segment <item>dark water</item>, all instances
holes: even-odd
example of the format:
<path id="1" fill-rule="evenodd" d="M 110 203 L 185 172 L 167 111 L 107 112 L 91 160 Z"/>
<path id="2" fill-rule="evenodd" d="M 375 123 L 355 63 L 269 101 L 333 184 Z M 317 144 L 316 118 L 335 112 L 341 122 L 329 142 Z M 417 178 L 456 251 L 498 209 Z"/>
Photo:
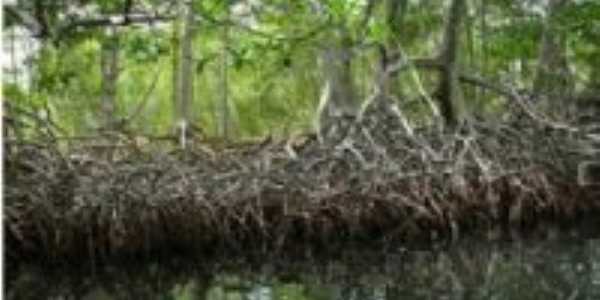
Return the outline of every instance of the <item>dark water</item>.
<path id="1" fill-rule="evenodd" d="M 275 258 L 256 263 L 226 260 L 221 263 L 194 262 L 189 261 L 166 265 L 155 263 L 130 268 L 116 267 L 108 268 L 93 275 L 89 272 L 73 273 L 57 271 L 46 272 L 30 267 L 7 273 L 4 294 L 7 299 L 189 299 L 233 300 L 286 299 L 292 300 L 401 299 L 600 299 L 600 238 L 582 237 L 572 233 L 548 238 L 498 242 L 462 241 L 451 246 L 425 250 L 406 250 L 400 247 L 385 252 L 369 251 L 347 251 L 326 259 L 279 260 Z"/>

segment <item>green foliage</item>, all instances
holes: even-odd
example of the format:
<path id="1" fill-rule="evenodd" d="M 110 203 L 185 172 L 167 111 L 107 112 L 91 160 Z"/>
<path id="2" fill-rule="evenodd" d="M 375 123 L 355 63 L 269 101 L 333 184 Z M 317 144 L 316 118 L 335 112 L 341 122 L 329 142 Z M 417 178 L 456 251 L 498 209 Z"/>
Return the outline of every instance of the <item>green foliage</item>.
<path id="1" fill-rule="evenodd" d="M 54 47 L 55 46 L 47 46 L 43 48 L 37 61 L 37 65 L 38 71 L 36 75 L 36 81 L 39 91 L 45 91 L 49 93 L 61 94 L 67 89 L 74 88 L 87 94 L 94 91 L 98 92 L 99 76 L 93 76 L 95 72 L 89 72 L 95 69 L 99 70 L 97 63 L 99 51 L 99 44 L 97 40 L 93 39 L 86 39 L 75 45 Z"/>
<path id="2" fill-rule="evenodd" d="M 586 1 L 574 1 L 569 3 L 559 14 L 557 24 L 566 32 L 589 39 L 598 39 L 600 36 L 600 2 L 593 0 L 588 0 Z"/>
<path id="3" fill-rule="evenodd" d="M 268 0 L 254 8 L 256 24 L 240 26 L 235 18 L 233 24 L 224 22 L 230 7 L 241 1 L 196 0 L 193 7 L 198 16 L 197 28 L 193 46 L 194 76 L 192 119 L 209 134 L 215 133 L 217 110 L 225 88 L 228 92 L 233 122 L 240 138 L 310 128 L 322 84 L 322 74 L 317 61 L 324 44 L 340 43 L 353 49 L 352 74 L 361 97 L 370 91 L 376 66 L 380 59 L 372 44 L 397 43 L 411 57 L 433 57 L 439 53 L 447 7 L 436 1 L 409 1 L 398 31 L 394 32 L 387 22 L 385 1 L 378 1 L 370 19 L 364 23 L 366 1 L 321 0 L 323 11 L 317 13 L 309 1 Z M 106 37 L 100 26 L 70 32 L 58 42 L 48 39 L 35 61 L 34 83 L 31 91 L 24 91 L 16 86 L 4 85 L 3 93 L 6 97 L 35 108 L 48 107 L 62 126 L 75 134 L 93 133 L 100 121 L 99 108 L 101 94 L 100 47 Z M 159 24 L 119 27 L 120 72 L 117 83 L 118 115 L 126 117 L 141 111 L 131 122 L 132 127 L 144 133 L 157 134 L 170 132 L 174 114 L 172 95 L 173 31 L 183 24 L 179 21 Z M 525 87 L 533 81 L 535 62 L 538 56 L 544 20 L 530 5 L 508 0 L 487 1 L 486 29 L 481 26 L 480 1 L 470 1 L 468 46 L 460 52 L 460 61 L 486 75 L 513 74 L 511 66 L 516 61 L 524 62 L 521 73 L 513 77 Z M 600 52 L 597 42 L 600 38 L 600 3 L 594 0 L 571 1 L 560 12 L 554 27 L 566 36 L 569 47 L 569 59 L 574 69 L 583 71 L 584 82 L 595 67 L 600 69 Z M 436 82 L 435 73 L 415 70 L 395 78 L 398 96 L 414 99 L 421 96 L 420 84 L 430 93 Z M 126 0 L 82 1 L 73 5 L 81 7 L 94 3 L 105 14 L 121 14 Z M 48 4 L 49 27 L 56 29 L 68 23 L 60 6 Z M 468 95 L 479 98 L 473 101 L 498 110 L 498 99 L 470 90 Z M 419 101 L 405 101 L 416 120 L 428 115 L 428 109 Z M 227 52 L 228 86 L 222 86 L 221 72 L 223 51 Z M 162 0 L 135 1 L 140 6 L 156 8 L 165 6 Z M 225 23 L 229 26 L 229 43 L 224 46 L 223 35 Z M 13 24 L 21 21 L 9 16 L 5 21 Z M 23 3 L 19 9 L 28 9 Z"/>
<path id="4" fill-rule="evenodd" d="M 541 20 L 535 19 L 527 19 L 519 22 L 514 22 L 494 28 L 494 32 L 490 37 L 489 43 L 492 47 L 489 47 L 490 55 L 497 59 L 508 61 L 519 58 L 535 58 L 537 53 L 538 44 L 542 34 L 542 27 Z"/>
<path id="5" fill-rule="evenodd" d="M 5 101 L 9 101 L 19 103 L 26 102 L 24 101 L 29 101 L 29 97 L 27 96 L 27 92 L 22 90 L 19 86 L 13 83 L 11 84 L 3 84 L 2 87 L 2 92 L 3 98 Z"/>
<path id="6" fill-rule="evenodd" d="M 131 59 L 138 63 L 151 63 L 156 62 L 162 56 L 168 54 L 170 45 L 165 32 L 161 30 L 154 30 L 150 31 L 139 29 L 134 29 L 125 34 L 121 42 L 124 45 L 120 48 L 123 50 L 126 57 Z"/>

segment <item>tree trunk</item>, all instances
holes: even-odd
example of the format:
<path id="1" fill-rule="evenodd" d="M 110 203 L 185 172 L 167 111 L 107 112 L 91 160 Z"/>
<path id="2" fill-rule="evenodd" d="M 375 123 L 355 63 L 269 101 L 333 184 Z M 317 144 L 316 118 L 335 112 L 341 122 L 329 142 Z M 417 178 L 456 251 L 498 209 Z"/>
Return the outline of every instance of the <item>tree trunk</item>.
<path id="1" fill-rule="evenodd" d="M 229 97 L 228 67 L 229 61 L 228 52 L 229 42 L 229 25 L 225 24 L 222 29 L 222 38 L 221 61 L 221 75 L 220 73 L 221 81 L 221 96 L 218 107 L 218 135 L 227 141 L 230 137 L 230 120 Z M 227 19 L 229 19 L 230 15 L 229 11 L 230 7 L 226 7 L 227 13 Z"/>
<path id="2" fill-rule="evenodd" d="M 351 48 L 352 44 L 352 40 L 348 31 L 344 24 L 338 24 L 333 36 L 330 39 L 320 53 L 319 64 L 324 83 L 321 97 L 316 114 L 316 129 L 320 136 L 323 129 L 329 126 L 331 120 L 335 117 L 346 115 L 355 115 L 359 107 L 359 103 L 355 96 L 355 90 L 352 75 L 352 61 L 353 57 Z M 325 16 L 325 9 L 319 1 L 311 0 L 310 2 L 313 12 L 318 15 Z"/>
<path id="3" fill-rule="evenodd" d="M 385 43 L 385 48 L 382 54 L 381 61 L 381 66 L 382 72 L 386 70 L 391 62 L 392 57 L 396 56 L 399 51 L 400 40 L 403 34 L 404 18 L 408 4 L 408 0 L 386 0 L 386 22 L 392 34 L 388 37 Z M 401 94 L 401 88 L 398 84 L 394 84 L 396 75 L 391 75 L 390 78 L 384 78 L 383 86 L 382 89 L 384 94 L 392 94 L 396 95 Z"/>
<path id="4" fill-rule="evenodd" d="M 173 122 L 173 128 L 177 133 L 181 128 L 181 118 L 179 106 L 181 102 L 182 96 L 181 81 L 182 83 L 181 70 L 182 37 L 181 33 L 183 9 L 183 0 L 178 0 L 175 8 L 176 12 L 176 16 L 173 22 L 173 28 L 171 49 L 172 53 L 172 102 L 174 115 Z"/>
<path id="5" fill-rule="evenodd" d="M 463 117 L 463 107 L 462 98 L 459 85 L 457 60 L 458 56 L 458 49 L 460 37 L 462 17 L 465 13 L 466 4 L 464 0 L 453 0 L 450 9 L 448 19 L 445 26 L 444 40 L 443 45 L 443 50 L 440 56 L 440 61 L 442 65 L 441 70 L 441 76 L 438 88 L 438 95 L 441 107 L 441 111 L 447 125 L 452 126 L 459 124 Z"/>
<path id="6" fill-rule="evenodd" d="M 488 25 L 487 18 L 489 7 L 488 1 L 481 1 L 479 9 L 480 9 L 479 13 L 481 18 L 480 20 L 481 32 L 481 58 L 479 70 L 483 75 L 487 75 L 488 63 Z M 478 95 L 478 99 L 485 101 L 486 95 L 486 88 L 480 87 Z"/>
<path id="7" fill-rule="evenodd" d="M 321 65 L 325 80 L 329 85 L 330 88 L 329 101 L 325 112 L 327 117 L 338 116 L 345 114 L 354 114 L 358 107 L 352 75 L 352 67 L 351 62 L 353 57 L 350 47 L 351 41 L 346 28 L 340 28 L 338 33 L 340 40 L 331 42 L 323 51 Z"/>
<path id="8" fill-rule="evenodd" d="M 119 50 L 117 30 L 115 26 L 112 26 L 106 29 L 108 32 L 103 41 L 101 47 L 101 65 L 102 79 L 101 84 L 102 93 L 101 108 L 103 117 L 103 124 L 102 126 L 104 130 L 113 130 L 117 127 L 116 105 L 117 83 L 119 72 Z"/>
<path id="9" fill-rule="evenodd" d="M 572 91 L 572 74 L 570 74 L 566 55 L 565 34 L 558 32 L 557 28 L 556 19 L 557 15 L 567 2 L 564 0 L 550 0 L 547 9 L 547 15 L 544 24 L 542 36 L 539 51 L 538 65 L 534 82 L 534 93 L 548 96 L 548 102 L 549 108 L 553 107 L 557 108 L 560 106 L 555 101 L 565 97 Z"/>
<path id="10" fill-rule="evenodd" d="M 478 67 L 476 57 L 475 27 L 476 23 L 476 19 L 469 16 L 465 22 L 466 44 L 467 53 L 468 61 L 468 65 L 469 69 L 473 70 L 477 70 Z M 471 101 L 476 103 L 479 101 L 478 94 L 478 89 L 475 87 L 469 86 L 463 94 L 466 99 L 472 99 Z M 469 4 L 466 4 L 465 11 L 466 15 L 470 11 Z"/>
<path id="11" fill-rule="evenodd" d="M 174 116 L 174 128 L 181 147 L 186 149 L 187 139 L 192 134 L 190 131 L 192 127 L 191 121 L 192 106 L 194 97 L 193 88 L 195 70 L 194 66 L 195 62 L 193 55 L 193 41 L 196 31 L 195 16 L 193 8 L 193 1 L 188 1 L 187 5 L 181 0 L 177 2 L 177 16 L 173 25 L 173 40 L 172 44 L 173 54 L 173 94 Z"/>
<path id="12" fill-rule="evenodd" d="M 192 4 L 194 2 L 190 1 L 186 8 L 184 30 L 181 47 L 180 69 L 180 97 L 178 105 L 179 113 L 179 119 L 181 123 L 189 124 L 191 120 L 192 105 L 194 96 L 193 91 L 193 86 L 195 74 L 194 69 L 193 46 L 193 38 L 194 40 L 196 26 L 195 21 L 195 16 Z M 185 128 L 189 128 L 187 124 Z"/>
<path id="13" fill-rule="evenodd" d="M 391 39 L 388 40 L 388 44 L 393 50 L 393 44 L 397 43 L 401 34 L 402 36 L 404 18 L 408 3 L 408 0 L 387 0 L 386 5 L 386 10 L 387 14 L 386 17 L 386 21 L 393 35 Z"/>

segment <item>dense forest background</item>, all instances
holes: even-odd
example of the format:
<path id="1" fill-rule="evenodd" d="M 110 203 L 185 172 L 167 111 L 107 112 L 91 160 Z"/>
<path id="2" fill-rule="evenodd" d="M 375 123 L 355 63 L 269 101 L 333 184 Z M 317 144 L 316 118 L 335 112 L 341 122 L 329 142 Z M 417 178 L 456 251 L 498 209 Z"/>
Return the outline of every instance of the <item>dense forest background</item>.
<path id="1" fill-rule="evenodd" d="M 178 128 L 195 138 L 242 139 L 267 135 L 281 136 L 312 129 L 324 116 L 354 113 L 374 94 L 385 95 L 405 112 L 413 123 L 419 124 L 441 115 L 449 125 L 473 118 L 503 119 L 510 110 L 512 96 L 518 95 L 545 111 L 549 119 L 567 117 L 571 109 L 592 101 L 600 88 L 600 2 L 595 0 L 452 0 L 314 0 L 296 1 L 274 0 L 170 0 L 117 0 L 77 1 L 15 0 L 3 2 L 4 20 L 3 40 L 5 57 L 2 94 L 10 110 L 23 110 L 30 116 L 17 122 L 50 124 L 64 136 L 86 137 L 108 132 L 134 133 L 139 136 L 156 137 L 175 136 Z"/>

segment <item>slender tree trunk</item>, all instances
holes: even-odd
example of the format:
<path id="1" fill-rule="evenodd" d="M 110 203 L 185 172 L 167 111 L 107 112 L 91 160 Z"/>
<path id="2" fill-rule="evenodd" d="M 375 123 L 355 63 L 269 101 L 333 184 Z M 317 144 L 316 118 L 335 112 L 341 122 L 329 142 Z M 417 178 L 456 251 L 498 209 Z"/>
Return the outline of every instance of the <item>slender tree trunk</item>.
<path id="1" fill-rule="evenodd" d="M 470 70 L 476 70 L 478 66 L 477 65 L 476 52 L 475 31 L 476 19 L 471 17 L 468 13 L 470 11 L 468 2 L 465 8 L 465 13 L 469 17 L 465 23 L 466 41 L 466 47 L 468 54 L 468 65 Z M 473 103 L 474 102 L 479 100 L 478 95 L 478 91 L 477 87 L 469 86 L 465 91 L 464 95 L 465 95 L 467 99 L 473 99 Z"/>
<path id="2" fill-rule="evenodd" d="M 488 49 L 487 45 L 488 41 L 488 24 L 487 20 L 488 8 L 488 1 L 481 1 L 480 8 L 480 18 L 481 16 L 480 22 L 481 30 L 481 64 L 479 68 L 482 74 L 487 75 L 488 61 Z M 478 94 L 479 99 L 484 100 L 486 97 L 486 89 L 482 87 L 479 90 L 479 96 Z"/>
<path id="3" fill-rule="evenodd" d="M 572 89 L 572 74 L 570 74 L 566 55 L 565 34 L 558 32 L 557 28 L 556 19 L 557 15 L 567 2 L 564 0 L 550 0 L 547 9 L 547 14 L 540 44 L 538 62 L 534 84 L 534 91 L 538 94 L 542 94 L 548 96 L 548 100 L 547 104 L 551 107 L 559 108 L 559 103 L 552 103 L 568 95 Z"/>
<path id="4" fill-rule="evenodd" d="M 346 34 L 345 29 L 341 29 L 341 41 L 335 40 L 330 43 L 322 50 L 320 62 L 321 71 L 324 76 L 324 84 L 316 114 L 316 125 L 317 137 L 320 142 L 325 142 L 324 136 L 338 136 L 337 130 L 343 130 L 344 125 L 339 124 L 340 117 L 349 117 L 356 116 L 359 108 L 359 103 L 355 97 L 355 91 L 353 82 L 351 65 L 352 55 L 350 48 L 350 39 Z"/>
<path id="5" fill-rule="evenodd" d="M 178 113 L 180 122 L 187 124 L 191 123 L 191 115 L 194 96 L 193 91 L 193 86 L 195 74 L 194 70 L 193 45 L 193 38 L 194 40 L 196 26 L 195 21 L 195 16 L 192 4 L 194 2 L 190 1 L 186 6 L 184 31 L 182 39 L 180 65 L 179 69 L 180 71 L 180 97 L 178 105 L 179 112 Z M 186 125 L 186 129 L 190 127 Z"/>
<path id="6" fill-rule="evenodd" d="M 400 39 L 402 38 L 404 25 L 404 17 L 406 13 L 408 2 L 407 0 L 386 0 L 386 23 L 392 34 L 388 37 L 385 43 L 385 48 L 382 54 L 381 61 L 381 68 L 383 72 L 387 68 L 391 58 L 398 54 Z M 395 84 L 395 76 L 391 76 L 390 78 L 385 78 L 383 84 L 383 90 L 384 94 L 395 94 L 393 95 L 401 94 L 401 86 Z"/>
<path id="7" fill-rule="evenodd" d="M 181 72 L 182 35 L 181 31 L 183 15 L 183 0 L 177 0 L 175 9 L 176 11 L 176 16 L 173 22 L 173 28 L 171 49 L 172 53 L 172 91 L 173 119 L 173 128 L 177 133 L 181 128 L 181 110 L 179 106 L 181 102 L 182 96 L 181 81 L 182 83 Z"/>
<path id="8" fill-rule="evenodd" d="M 324 50 L 322 54 L 322 71 L 325 76 L 325 80 L 329 83 L 330 89 L 330 97 L 328 105 L 326 109 L 326 113 L 328 117 L 337 116 L 344 114 L 354 114 L 358 107 L 352 75 L 352 60 L 353 56 L 350 49 L 351 41 L 346 28 L 340 28 L 338 32 L 339 36 L 339 41 L 332 41 Z"/>
<path id="9" fill-rule="evenodd" d="M 386 11 L 387 13 L 386 18 L 386 22 L 390 29 L 393 35 L 388 41 L 388 45 L 393 49 L 393 45 L 398 42 L 403 32 L 403 23 L 405 14 L 407 9 L 408 1 L 406 0 L 387 0 L 386 5 Z"/>
<path id="10" fill-rule="evenodd" d="M 103 128 L 106 130 L 114 130 L 117 124 L 116 105 L 117 81 L 119 74 L 119 50 L 117 28 L 113 26 L 106 29 L 108 32 L 103 41 L 101 47 L 101 65 L 102 79 L 101 83 L 102 93 L 101 108 L 103 117 Z"/>
<path id="11" fill-rule="evenodd" d="M 172 43 L 173 55 L 172 68 L 173 66 L 173 96 L 174 118 L 174 128 L 181 147 L 185 149 L 188 142 L 188 137 L 192 134 L 190 130 L 193 128 L 191 119 L 192 107 L 194 99 L 193 86 L 195 74 L 194 68 L 195 62 L 193 55 L 193 40 L 196 32 L 195 15 L 193 7 L 193 1 L 187 1 L 179 0 L 176 7 L 177 15 L 173 25 L 173 39 Z"/>
<path id="12" fill-rule="evenodd" d="M 229 61 L 228 52 L 229 42 L 229 32 L 230 30 L 229 25 L 225 24 L 222 29 L 222 35 L 221 64 L 221 96 L 218 107 L 218 135 L 226 140 L 228 140 L 230 136 L 230 120 L 229 97 L 228 67 Z M 227 19 L 231 18 L 228 4 L 226 8 L 227 12 Z"/>
<path id="13" fill-rule="evenodd" d="M 454 126 L 460 123 L 462 116 L 463 105 L 460 90 L 458 78 L 458 67 L 457 63 L 459 42 L 460 38 L 462 17 L 465 13 L 466 4 L 466 0 L 453 0 L 450 9 L 447 21 L 445 27 L 443 50 L 440 56 L 440 60 L 442 64 L 442 68 L 440 81 L 438 89 L 438 94 L 440 102 L 442 114 L 448 126 Z"/>
<path id="14" fill-rule="evenodd" d="M 329 127 L 330 120 L 334 117 L 344 115 L 355 115 L 359 107 L 359 103 L 355 96 L 355 90 L 352 75 L 352 61 L 353 57 L 351 48 L 352 44 L 352 40 L 348 31 L 344 24 L 338 24 L 334 35 L 321 51 L 319 59 L 319 64 L 324 83 L 321 97 L 316 114 L 316 131 L 320 134 L 324 128 Z M 310 3 L 314 13 L 323 16 L 325 15 L 325 9 L 318 0 L 311 0 Z"/>
<path id="15" fill-rule="evenodd" d="M 17 85 L 19 83 L 18 74 L 18 70 L 16 59 L 16 29 L 14 25 L 11 29 L 10 40 L 10 70 L 12 77 L 13 84 Z"/>

